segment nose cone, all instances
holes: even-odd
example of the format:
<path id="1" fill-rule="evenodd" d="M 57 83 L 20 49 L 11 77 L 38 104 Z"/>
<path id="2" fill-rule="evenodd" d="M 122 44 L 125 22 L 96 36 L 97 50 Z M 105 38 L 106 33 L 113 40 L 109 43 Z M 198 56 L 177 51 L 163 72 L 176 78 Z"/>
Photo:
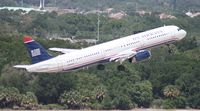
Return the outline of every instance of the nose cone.
<path id="1" fill-rule="evenodd" d="M 180 33 L 179 40 L 183 39 L 187 34 L 188 33 L 184 30 L 181 30 Z"/>
<path id="2" fill-rule="evenodd" d="M 183 39 L 187 34 L 187 33 L 184 29 L 182 33 L 183 35 Z"/>

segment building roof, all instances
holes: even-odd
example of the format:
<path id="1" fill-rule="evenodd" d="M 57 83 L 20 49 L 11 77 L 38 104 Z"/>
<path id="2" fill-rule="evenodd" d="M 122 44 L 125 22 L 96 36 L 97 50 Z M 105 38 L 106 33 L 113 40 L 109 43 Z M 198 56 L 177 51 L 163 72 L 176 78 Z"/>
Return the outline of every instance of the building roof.
<path id="1" fill-rule="evenodd" d="M 200 16 L 200 12 L 193 13 L 189 11 L 190 12 L 185 13 L 186 15 L 192 18 L 199 16 Z"/>
<path id="2" fill-rule="evenodd" d="M 45 12 L 47 10 L 43 10 L 32 8 L 18 7 L 0 7 L 0 10 L 6 9 L 15 11 L 18 10 L 22 10 L 26 12 L 27 13 L 31 11 L 41 11 Z"/>

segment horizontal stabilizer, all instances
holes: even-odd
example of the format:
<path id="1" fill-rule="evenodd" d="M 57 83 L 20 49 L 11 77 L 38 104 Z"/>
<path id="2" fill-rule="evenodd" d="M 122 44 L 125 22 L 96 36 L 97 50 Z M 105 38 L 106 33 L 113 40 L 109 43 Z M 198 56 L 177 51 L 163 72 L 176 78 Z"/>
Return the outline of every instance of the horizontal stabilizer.
<path id="1" fill-rule="evenodd" d="M 64 53 L 69 53 L 74 52 L 80 50 L 78 49 L 74 49 L 60 48 L 49 48 L 49 50 L 63 53 L 66 54 Z"/>
<path id="2" fill-rule="evenodd" d="M 13 67 L 21 69 L 26 69 L 30 67 L 30 65 L 15 65 L 17 66 L 13 66 Z"/>

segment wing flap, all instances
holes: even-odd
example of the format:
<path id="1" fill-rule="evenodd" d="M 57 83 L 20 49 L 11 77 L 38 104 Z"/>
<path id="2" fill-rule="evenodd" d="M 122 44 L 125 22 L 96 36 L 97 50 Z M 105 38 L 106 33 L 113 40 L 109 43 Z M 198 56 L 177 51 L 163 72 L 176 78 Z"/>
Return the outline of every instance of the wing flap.
<path id="1" fill-rule="evenodd" d="M 124 51 L 111 58 L 110 57 L 110 61 L 113 61 L 118 62 L 118 61 L 122 62 L 136 55 L 138 53 L 136 51 L 132 50 L 127 50 L 125 51 Z"/>

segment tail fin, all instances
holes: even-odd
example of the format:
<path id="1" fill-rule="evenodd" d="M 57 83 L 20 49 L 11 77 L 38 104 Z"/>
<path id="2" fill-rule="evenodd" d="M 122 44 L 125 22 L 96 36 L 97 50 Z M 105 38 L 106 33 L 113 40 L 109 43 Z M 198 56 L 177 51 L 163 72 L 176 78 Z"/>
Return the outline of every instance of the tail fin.
<path id="1" fill-rule="evenodd" d="M 43 61 L 47 60 L 52 58 L 52 56 L 48 54 L 44 48 L 38 43 L 32 39 L 33 38 L 29 36 L 25 36 L 23 39 L 24 42 L 27 48 L 32 61 L 32 65 L 33 64 Z"/>

